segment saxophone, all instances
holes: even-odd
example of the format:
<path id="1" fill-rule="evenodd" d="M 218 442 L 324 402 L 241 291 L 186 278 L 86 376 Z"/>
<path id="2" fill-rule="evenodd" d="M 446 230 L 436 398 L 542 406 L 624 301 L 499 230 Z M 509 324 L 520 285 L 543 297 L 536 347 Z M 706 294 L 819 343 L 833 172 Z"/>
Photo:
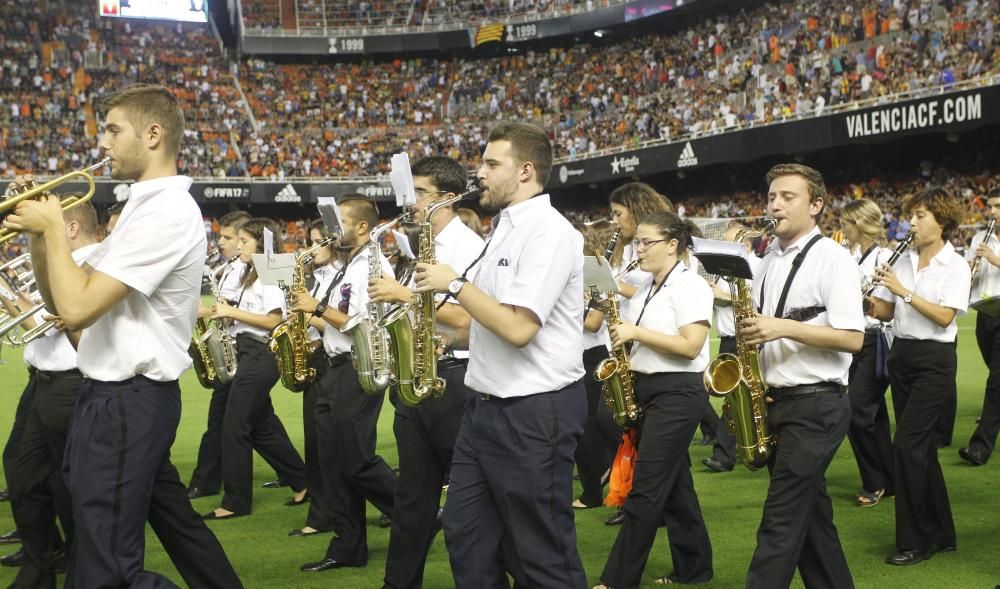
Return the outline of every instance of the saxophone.
<path id="1" fill-rule="evenodd" d="M 282 384 L 292 392 L 303 392 L 316 377 L 316 370 L 308 365 L 312 349 L 308 335 L 309 324 L 304 312 L 291 312 L 287 319 L 272 329 L 269 335 L 269 350 L 275 355 Z M 336 238 L 330 237 L 296 254 L 292 282 L 291 286 L 286 286 L 283 281 L 278 284 L 285 293 L 287 307 L 292 307 L 292 294 L 306 292 L 304 267 L 312 261 L 313 255 L 317 250 L 330 244 Z"/>
<path id="2" fill-rule="evenodd" d="M 369 299 L 365 310 L 351 317 L 341 328 L 341 332 L 349 334 L 352 339 L 352 363 L 357 372 L 362 389 L 368 394 L 377 395 L 382 393 L 392 382 L 389 334 L 380 323 L 385 315 L 384 304 L 374 302 Z M 379 237 L 407 215 L 404 214 L 375 227 L 369 234 L 368 253 L 369 271 L 368 275 L 369 281 L 382 277 Z"/>
<path id="3" fill-rule="evenodd" d="M 711 361 L 703 376 L 705 388 L 712 394 L 724 397 L 724 413 L 727 417 L 727 426 L 736 438 L 736 449 L 739 460 L 750 470 L 757 470 L 766 464 L 775 440 L 767 424 L 766 386 L 760 364 L 758 348 L 747 344 L 739 328 L 741 320 L 755 316 L 750 284 L 746 279 L 728 276 L 736 325 L 735 337 L 737 348 L 737 354 L 721 354 Z M 766 218 L 762 230 L 745 230 L 737 234 L 735 241 L 739 242 L 771 232 L 778 222 L 772 218 Z"/>
<path id="4" fill-rule="evenodd" d="M 414 293 L 410 304 L 398 307 L 386 315 L 378 325 L 388 332 L 392 346 L 392 370 L 398 387 L 399 399 L 408 406 L 414 407 L 431 397 L 438 397 L 444 394 L 446 386 L 445 380 L 437 376 L 437 365 L 436 350 L 441 342 L 441 336 L 435 332 L 436 306 L 433 292 Z M 462 199 L 466 195 L 457 195 L 451 198 L 434 203 L 427 207 L 420 227 L 418 263 L 436 264 L 435 247 L 431 219 L 436 211 Z M 411 308 L 413 312 L 412 324 L 409 315 Z"/>
<path id="5" fill-rule="evenodd" d="M 624 429 L 634 423 L 641 414 L 641 408 L 636 401 L 633 377 L 630 367 L 627 345 L 612 347 L 611 357 L 601 361 L 595 369 L 594 376 L 595 380 L 602 383 L 602 392 L 617 424 Z M 617 295 L 613 292 L 609 292 L 604 303 L 608 330 L 622 323 Z M 634 260 L 625 267 L 619 276 L 626 274 L 636 268 L 639 264 L 638 260 Z M 613 252 L 613 248 L 609 246 L 608 250 Z"/>
<path id="6" fill-rule="evenodd" d="M 227 322 L 223 320 L 211 320 L 207 318 L 197 318 L 189 351 L 193 361 L 195 373 L 200 383 L 205 389 L 230 382 L 235 375 L 238 361 L 236 346 Z M 214 300 L 218 302 L 222 300 L 218 278 L 220 273 L 240 256 L 236 255 L 224 262 L 208 276 Z"/>

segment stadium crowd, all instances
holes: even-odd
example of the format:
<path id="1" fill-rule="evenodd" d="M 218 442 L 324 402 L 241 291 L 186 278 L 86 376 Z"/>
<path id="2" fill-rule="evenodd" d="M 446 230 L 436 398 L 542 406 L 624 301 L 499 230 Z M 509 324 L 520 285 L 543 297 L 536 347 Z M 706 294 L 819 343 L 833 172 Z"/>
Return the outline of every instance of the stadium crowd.
<path id="1" fill-rule="evenodd" d="M 317 64 L 281 64 L 257 57 L 231 62 L 206 26 L 96 20 L 88 6 L 59 4 L 47 7 L 2 0 L 7 15 L 0 28 L 0 174 L 24 169 L 62 171 L 95 159 L 93 109 L 114 86 L 137 81 L 158 81 L 177 89 L 190 124 L 180 169 L 194 176 L 250 176 L 277 179 L 296 176 L 366 176 L 386 173 L 391 154 L 405 148 L 413 158 L 442 153 L 474 167 L 490 124 L 497 119 L 531 118 L 550 130 L 559 156 L 580 156 L 600 149 L 635 145 L 645 141 L 718 132 L 816 114 L 834 105 L 921 90 L 1000 73 L 994 34 L 1000 15 L 995 2 L 939 0 L 787 0 L 709 19 L 680 33 L 650 35 L 600 44 L 581 44 L 494 58 L 404 59 Z"/>

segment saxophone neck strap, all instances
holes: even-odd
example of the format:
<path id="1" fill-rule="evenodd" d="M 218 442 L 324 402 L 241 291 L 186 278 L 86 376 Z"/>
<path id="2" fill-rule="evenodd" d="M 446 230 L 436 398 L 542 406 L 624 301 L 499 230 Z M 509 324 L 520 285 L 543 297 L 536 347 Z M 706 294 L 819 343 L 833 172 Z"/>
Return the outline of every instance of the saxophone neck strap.
<path id="1" fill-rule="evenodd" d="M 786 279 L 773 316 L 779 318 L 783 317 L 787 297 L 794 279 L 807 254 L 810 250 L 818 241 L 822 239 L 822 235 L 815 235 L 810 240 L 796 256 L 793 261 L 790 271 Z M 764 305 L 764 298 L 766 282 L 766 274 L 762 280 L 760 294 L 760 305 L 757 312 L 762 312 Z"/>

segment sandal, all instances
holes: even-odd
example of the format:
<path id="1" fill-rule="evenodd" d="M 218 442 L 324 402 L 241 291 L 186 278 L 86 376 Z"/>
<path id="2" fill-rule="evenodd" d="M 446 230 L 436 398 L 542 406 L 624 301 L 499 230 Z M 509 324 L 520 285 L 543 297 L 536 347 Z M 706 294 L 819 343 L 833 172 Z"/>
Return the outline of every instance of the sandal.
<path id="1" fill-rule="evenodd" d="M 885 489 L 879 489 L 873 492 L 863 491 L 856 496 L 856 505 L 860 507 L 872 507 L 878 505 L 885 492 Z"/>

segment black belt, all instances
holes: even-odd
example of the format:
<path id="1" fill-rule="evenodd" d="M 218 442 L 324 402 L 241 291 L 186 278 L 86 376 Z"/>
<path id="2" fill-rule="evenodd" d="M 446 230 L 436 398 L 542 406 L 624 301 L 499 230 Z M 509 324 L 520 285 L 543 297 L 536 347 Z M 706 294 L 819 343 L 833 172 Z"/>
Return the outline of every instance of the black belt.
<path id="1" fill-rule="evenodd" d="M 866 328 L 865 331 L 866 334 L 876 334 L 880 332 L 881 331 L 881 327 L 873 327 L 869 328 Z"/>
<path id="2" fill-rule="evenodd" d="M 449 370 L 468 365 L 468 358 L 445 357 L 438 360 L 437 366 L 438 370 Z"/>
<path id="3" fill-rule="evenodd" d="M 242 332 L 236 335 L 237 340 L 245 339 L 262 344 L 268 344 L 270 339 L 266 336 L 262 336 L 248 332 Z"/>
<path id="4" fill-rule="evenodd" d="M 78 369 L 72 369 L 61 371 L 46 371 L 37 369 L 30 366 L 28 368 L 29 372 L 32 376 L 36 376 L 43 382 L 49 382 L 53 380 L 65 378 L 83 378 L 82 372 Z"/>
<path id="5" fill-rule="evenodd" d="M 346 352 L 331 356 L 324 352 L 324 356 L 329 367 L 333 368 L 339 366 L 348 362 L 351 358 L 351 352 Z"/>
<path id="6" fill-rule="evenodd" d="M 773 387 L 769 389 L 768 396 L 775 400 L 785 399 L 815 394 L 832 393 L 846 393 L 847 387 L 838 383 L 828 382 L 786 387 Z"/>

